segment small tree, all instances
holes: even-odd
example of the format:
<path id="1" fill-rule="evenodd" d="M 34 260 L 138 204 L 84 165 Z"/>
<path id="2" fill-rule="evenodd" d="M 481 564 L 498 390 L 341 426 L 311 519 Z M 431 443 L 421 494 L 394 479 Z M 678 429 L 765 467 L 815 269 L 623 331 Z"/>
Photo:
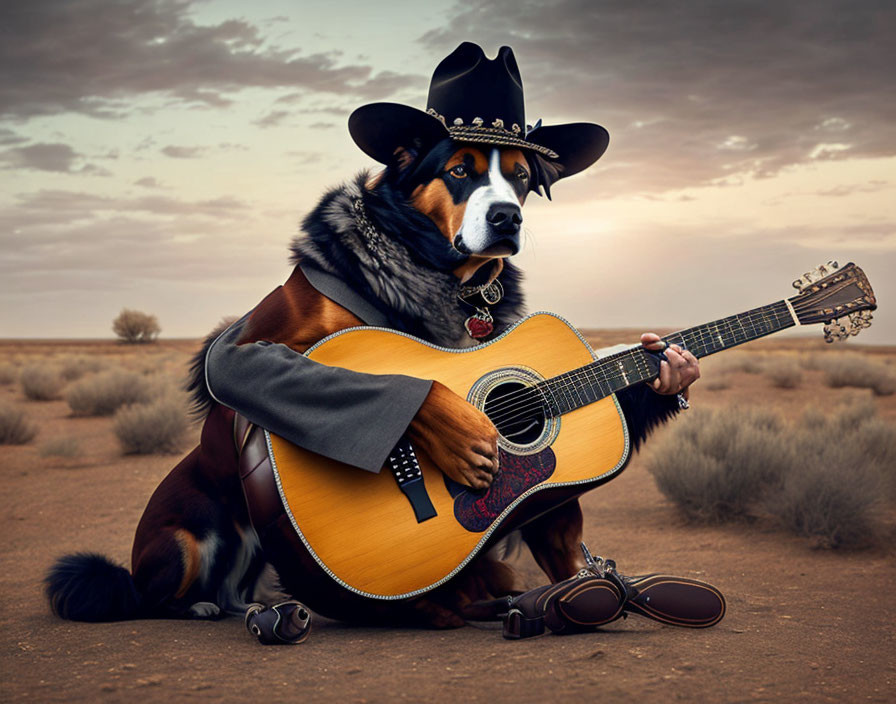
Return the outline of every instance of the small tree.
<path id="1" fill-rule="evenodd" d="M 154 341 L 160 332 L 160 327 L 156 316 L 129 309 L 122 309 L 121 313 L 114 319 L 112 327 L 113 331 L 121 341 L 128 343 L 146 343 Z"/>

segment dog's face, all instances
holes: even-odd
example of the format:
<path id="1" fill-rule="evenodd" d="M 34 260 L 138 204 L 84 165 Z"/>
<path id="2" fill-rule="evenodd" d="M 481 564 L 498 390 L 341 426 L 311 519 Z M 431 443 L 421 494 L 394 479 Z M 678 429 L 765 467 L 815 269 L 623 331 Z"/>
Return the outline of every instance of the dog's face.
<path id="1" fill-rule="evenodd" d="M 523 151 L 513 148 L 500 148 L 489 145 L 453 145 L 452 150 L 432 155 L 436 160 L 428 164 L 428 173 L 411 193 L 411 201 L 415 208 L 431 219 L 456 250 L 471 257 L 487 259 L 511 256 L 519 251 L 522 220 L 521 208 L 530 189 L 531 170 Z"/>

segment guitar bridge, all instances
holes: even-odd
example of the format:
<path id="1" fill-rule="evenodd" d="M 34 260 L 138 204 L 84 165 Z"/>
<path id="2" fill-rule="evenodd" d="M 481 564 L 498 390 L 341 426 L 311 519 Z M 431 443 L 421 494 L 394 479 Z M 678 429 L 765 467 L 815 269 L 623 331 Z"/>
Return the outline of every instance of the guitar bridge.
<path id="1" fill-rule="evenodd" d="M 398 486 L 408 499 L 414 512 L 418 523 L 435 517 L 437 513 L 429 497 L 424 482 L 422 472 L 411 442 L 403 435 L 388 458 L 390 468 Z"/>

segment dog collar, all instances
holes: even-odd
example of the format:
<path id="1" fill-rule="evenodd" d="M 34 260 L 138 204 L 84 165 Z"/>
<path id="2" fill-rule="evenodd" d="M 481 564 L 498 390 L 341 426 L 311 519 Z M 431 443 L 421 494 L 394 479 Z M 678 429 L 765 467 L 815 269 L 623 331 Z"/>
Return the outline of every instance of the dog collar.
<path id="1" fill-rule="evenodd" d="M 502 298 L 504 293 L 502 284 L 497 279 L 479 286 L 469 286 L 461 287 L 457 294 L 457 298 L 461 303 L 474 308 L 475 312 L 465 320 L 464 327 L 471 338 L 479 340 L 486 337 L 494 331 L 494 320 L 489 310 L 489 306 L 497 304 Z"/>

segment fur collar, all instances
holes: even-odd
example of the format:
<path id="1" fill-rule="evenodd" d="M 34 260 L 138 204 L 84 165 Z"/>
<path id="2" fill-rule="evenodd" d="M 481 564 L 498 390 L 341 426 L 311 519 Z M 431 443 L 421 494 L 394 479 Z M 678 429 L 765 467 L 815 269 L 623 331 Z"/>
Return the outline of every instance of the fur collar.
<path id="1" fill-rule="evenodd" d="M 393 328 L 404 331 L 439 345 L 453 348 L 474 346 L 480 342 L 469 337 L 463 323 L 475 309 L 458 301 L 459 280 L 450 272 L 440 269 L 406 243 L 414 241 L 414 234 L 421 226 L 419 213 L 401 200 L 383 182 L 368 188 L 370 172 L 362 172 L 353 180 L 326 193 L 316 207 L 303 221 L 302 231 L 291 243 L 291 263 L 308 260 L 330 273 L 336 275 L 385 314 Z M 520 271 L 507 261 L 499 278 L 505 292 L 504 299 L 489 309 L 495 321 L 494 337 L 524 315 Z"/>

